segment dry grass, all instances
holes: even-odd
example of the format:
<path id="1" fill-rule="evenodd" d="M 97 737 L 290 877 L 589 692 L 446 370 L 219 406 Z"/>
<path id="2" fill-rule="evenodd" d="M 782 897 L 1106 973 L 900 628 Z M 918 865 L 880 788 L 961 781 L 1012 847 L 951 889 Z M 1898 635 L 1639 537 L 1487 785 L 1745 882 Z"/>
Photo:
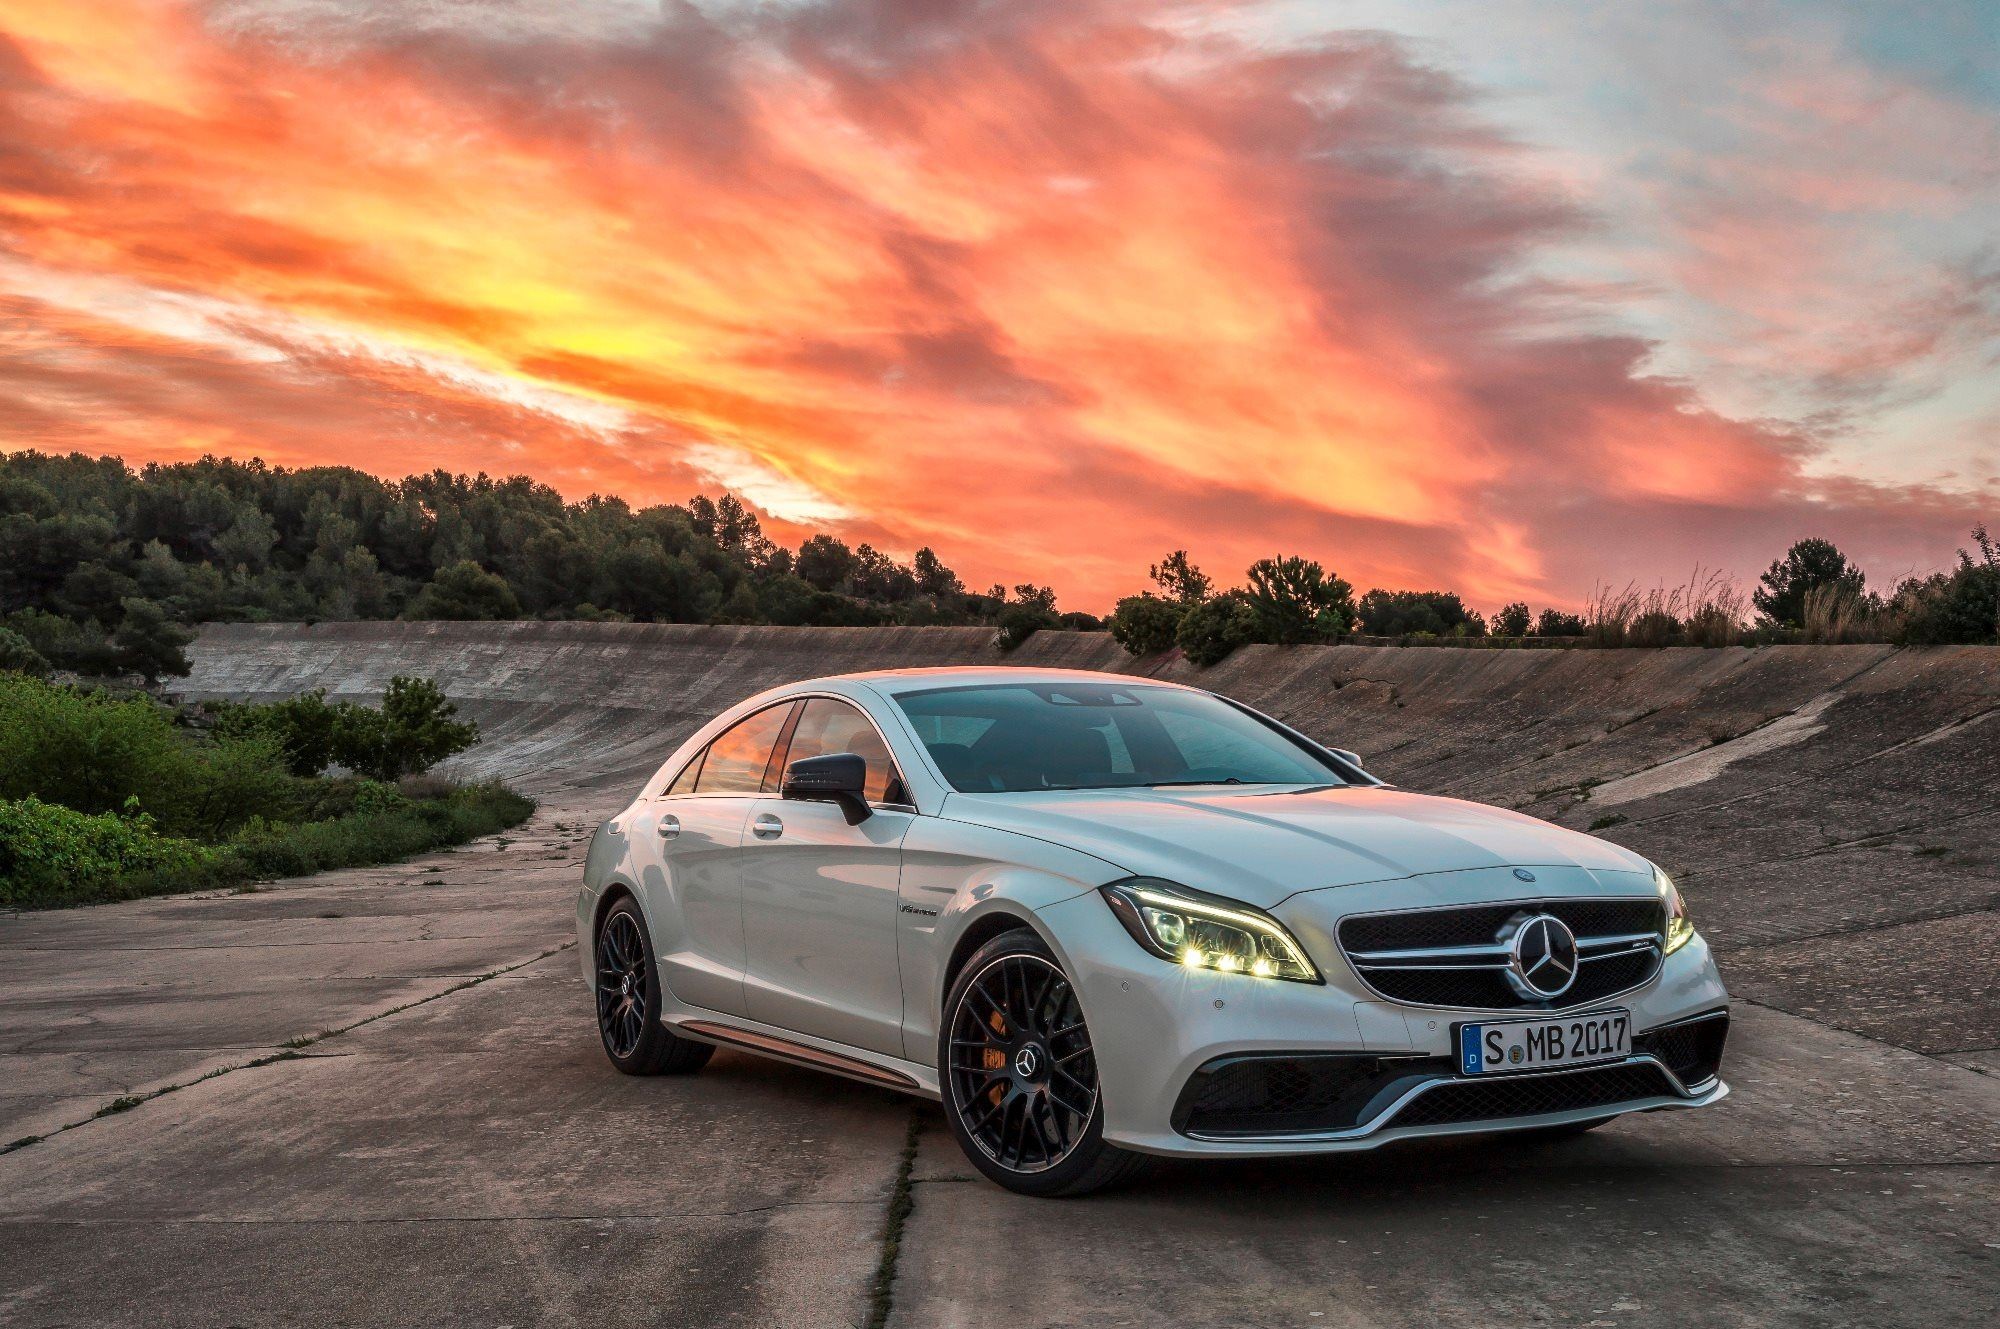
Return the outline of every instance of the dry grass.
<path id="1" fill-rule="evenodd" d="M 1743 637 L 1748 599 L 1739 585 L 1725 573 L 1696 567 L 1685 585 L 1661 586 L 1642 591 L 1630 583 L 1620 590 L 1601 585 L 1594 588 L 1586 609 L 1587 639 L 1596 646 L 1658 647 L 1673 645 L 1716 647 L 1733 645 Z"/>

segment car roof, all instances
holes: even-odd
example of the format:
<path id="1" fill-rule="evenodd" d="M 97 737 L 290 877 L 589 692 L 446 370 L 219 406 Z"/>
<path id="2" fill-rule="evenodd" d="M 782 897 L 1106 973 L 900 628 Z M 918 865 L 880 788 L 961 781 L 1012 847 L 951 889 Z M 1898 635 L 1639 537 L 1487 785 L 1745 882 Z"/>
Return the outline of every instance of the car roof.
<path id="1" fill-rule="evenodd" d="M 1159 680 L 1103 671 L 1003 666 L 943 666 L 864 671 L 804 681 L 785 690 L 796 690 L 837 681 L 863 683 L 889 695 L 946 686 L 969 686 L 1003 684 L 1032 684 L 1089 683 L 1193 690 L 1180 685 Z"/>

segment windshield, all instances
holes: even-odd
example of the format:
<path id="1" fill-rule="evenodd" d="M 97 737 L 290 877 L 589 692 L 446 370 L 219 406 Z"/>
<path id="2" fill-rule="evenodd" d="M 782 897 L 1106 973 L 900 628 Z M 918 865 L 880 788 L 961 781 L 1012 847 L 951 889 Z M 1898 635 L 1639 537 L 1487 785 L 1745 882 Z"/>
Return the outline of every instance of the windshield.
<path id="1" fill-rule="evenodd" d="M 946 779 L 959 792 L 1008 792 L 1210 784 L 1341 784 L 1338 772 L 1299 743 L 1254 717 L 1208 694 L 1145 685 L 1036 683 L 953 687 L 900 694 L 895 698 Z"/>

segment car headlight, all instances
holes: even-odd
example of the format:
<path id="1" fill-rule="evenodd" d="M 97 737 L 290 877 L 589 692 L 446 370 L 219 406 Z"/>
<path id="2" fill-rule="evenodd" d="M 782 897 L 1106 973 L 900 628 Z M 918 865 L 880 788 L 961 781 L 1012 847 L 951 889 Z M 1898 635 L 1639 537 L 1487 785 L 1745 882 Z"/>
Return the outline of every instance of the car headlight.
<path id="1" fill-rule="evenodd" d="M 1114 913 L 1140 945 L 1164 959 L 1189 967 L 1318 984 L 1323 980 L 1301 946 L 1281 924 L 1263 912 L 1245 904 L 1197 892 L 1165 880 L 1134 878 L 1104 886 L 1101 890 Z"/>
<path id="2" fill-rule="evenodd" d="M 1666 873 L 1655 866 L 1654 873 L 1658 887 L 1666 907 L 1667 916 L 1665 953 L 1671 955 L 1692 940 L 1696 934 L 1681 893 Z"/>

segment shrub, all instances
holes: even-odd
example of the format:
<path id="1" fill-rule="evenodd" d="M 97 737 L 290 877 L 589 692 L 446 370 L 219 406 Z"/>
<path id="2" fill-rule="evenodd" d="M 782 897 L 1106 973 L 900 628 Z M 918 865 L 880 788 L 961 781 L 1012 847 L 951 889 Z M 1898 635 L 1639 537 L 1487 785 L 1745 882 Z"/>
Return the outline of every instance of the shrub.
<path id="1" fill-rule="evenodd" d="M 1911 644 L 1976 644 L 2000 638 L 2000 541 L 1995 541 L 1981 524 L 1971 533 L 1980 555 L 1976 560 L 1969 551 L 1960 550 L 1960 565 L 1951 571 L 1904 583 L 1897 593 L 1895 609 L 1902 622 L 1896 638 Z"/>
<path id="2" fill-rule="evenodd" d="M 1219 663 L 1238 647 L 1258 640 L 1260 623 L 1257 613 L 1239 592 L 1228 592 L 1191 608 L 1181 620 L 1176 633 L 1176 642 L 1191 663 L 1204 668 Z"/>
<path id="3" fill-rule="evenodd" d="M 1552 608 L 1545 608 L 1536 620 L 1534 636 L 1557 638 L 1581 637 L 1587 634 L 1588 626 L 1581 615 L 1568 613 Z"/>
<path id="4" fill-rule="evenodd" d="M 38 678 L 46 676 L 50 671 L 49 661 L 41 655 L 27 639 L 11 629 L 0 627 L 0 671 L 14 671 Z"/>
<path id="5" fill-rule="evenodd" d="M 1458 594 L 1449 592 L 1390 591 L 1370 590 L 1360 601 L 1358 612 L 1362 629 L 1371 635 L 1398 636 L 1428 633 L 1438 636 L 1463 635 L 1484 635 L 1484 623 L 1466 608 Z"/>
<path id="6" fill-rule="evenodd" d="M 338 761 L 361 775 L 388 783 L 423 770 L 474 745 L 480 740 L 476 723 L 455 720 L 457 709 L 433 680 L 398 675 L 391 679 L 380 710 L 348 705 L 340 709 L 333 747 Z"/>
<path id="7" fill-rule="evenodd" d="M 1258 560 L 1247 571 L 1248 587 L 1243 597 L 1255 613 L 1260 639 L 1282 645 L 1336 638 L 1347 629 L 1356 612 L 1351 585 L 1337 576 L 1329 576 L 1318 562 L 1296 557 Z"/>
<path id="8" fill-rule="evenodd" d="M 1528 636 L 1533 623 L 1527 603 L 1517 601 L 1504 606 L 1495 616 L 1491 625 L 1491 631 L 1495 636 L 1511 638 Z"/>
<path id="9" fill-rule="evenodd" d="M 323 688 L 271 703 L 243 704 L 224 702 L 206 702 L 204 709 L 214 716 L 217 736 L 237 738 L 265 737 L 278 747 L 291 774 L 298 777 L 318 776 L 335 760 L 342 716 L 347 704 L 327 704 Z"/>
<path id="10" fill-rule="evenodd" d="M 1186 606 L 1148 594 L 1122 598 L 1116 606 L 1109 625 L 1111 635 L 1127 652 L 1136 656 L 1152 655 L 1167 650 L 1175 644 L 1176 633 L 1187 610 Z"/>
<path id="11" fill-rule="evenodd" d="M 83 813 L 31 797 L 0 802 L 0 904 L 11 906 L 63 904 L 98 898 L 109 885 L 137 873 L 197 874 L 208 864 L 211 852 L 187 840 L 158 835 L 149 817 Z"/>
<path id="12" fill-rule="evenodd" d="M 1037 600 L 1009 602 L 1000 612 L 997 619 L 998 633 L 997 642 L 1002 650 L 1013 650 L 1039 630 L 1060 628 L 1062 620 L 1052 609 Z"/>
<path id="13" fill-rule="evenodd" d="M 203 741 L 175 729 L 168 710 L 146 697 L 117 698 L 104 693 L 42 682 L 19 674 L 0 674 L 0 799 L 35 797 L 86 813 L 119 812 L 132 800 L 170 835 L 219 835 L 255 814 L 281 815 L 289 808 L 291 787 L 274 744 L 262 738 Z"/>

